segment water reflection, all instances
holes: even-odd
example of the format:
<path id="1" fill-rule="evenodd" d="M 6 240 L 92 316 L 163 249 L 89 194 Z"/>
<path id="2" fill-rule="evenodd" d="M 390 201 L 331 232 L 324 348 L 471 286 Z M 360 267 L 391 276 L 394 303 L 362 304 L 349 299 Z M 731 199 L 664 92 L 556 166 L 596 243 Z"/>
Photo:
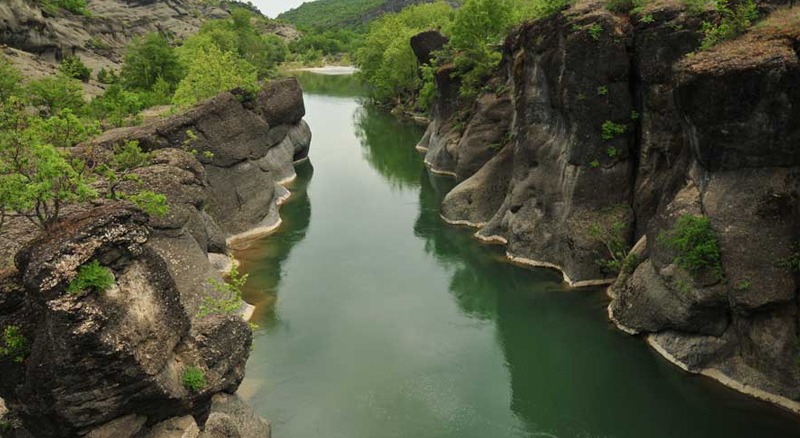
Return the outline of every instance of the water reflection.
<path id="1" fill-rule="evenodd" d="M 259 412 L 273 423 L 275 436 L 286 438 L 328 437 L 357 438 L 504 438 L 509 437 L 726 438 L 798 436 L 795 425 L 743 398 L 708 388 L 655 357 L 640 340 L 618 333 L 609 326 L 604 313 L 606 300 L 602 291 L 565 289 L 557 271 L 522 269 L 504 261 L 502 248 L 483 245 L 471 237 L 473 230 L 445 225 L 439 217 L 440 202 L 452 185 L 452 180 L 429 176 L 413 146 L 422 132 L 352 98 L 359 95 L 338 77 L 322 76 L 304 80 L 309 123 L 314 133 L 312 156 L 318 171 L 300 168 L 292 200 L 281 210 L 285 222 L 278 232 L 240 254 L 251 277 L 246 298 L 266 302 L 256 320 L 262 325 L 241 391 Z M 325 95 L 328 85 L 344 89 Z M 309 193 L 314 195 L 313 215 Z"/>
<path id="2" fill-rule="evenodd" d="M 325 75 L 301 71 L 291 72 L 292 76 L 296 77 L 305 94 L 311 94 L 340 97 L 352 97 L 356 98 L 368 96 L 367 90 L 354 75 Z"/>
<path id="3" fill-rule="evenodd" d="M 377 107 L 369 105 L 363 105 L 357 109 L 353 117 L 355 130 L 355 134 L 363 149 L 364 158 L 370 165 L 381 173 L 394 188 L 408 188 L 418 185 L 418 179 L 424 168 L 418 153 L 413 147 L 425 131 L 417 125 L 398 122 L 397 118 Z"/>
<path id="4" fill-rule="evenodd" d="M 243 298 L 257 307 L 252 319 L 264 328 L 270 328 L 278 322 L 274 307 L 283 277 L 283 264 L 293 250 L 306 236 L 311 220 L 311 203 L 307 188 L 311 180 L 314 170 L 310 160 L 296 167 L 297 178 L 288 187 L 292 194 L 287 203 L 282 206 L 281 215 L 283 222 L 277 232 L 266 238 L 247 242 L 246 246 L 237 248 L 236 257 L 241 263 L 240 271 L 248 273 L 250 279 L 243 289 Z"/>

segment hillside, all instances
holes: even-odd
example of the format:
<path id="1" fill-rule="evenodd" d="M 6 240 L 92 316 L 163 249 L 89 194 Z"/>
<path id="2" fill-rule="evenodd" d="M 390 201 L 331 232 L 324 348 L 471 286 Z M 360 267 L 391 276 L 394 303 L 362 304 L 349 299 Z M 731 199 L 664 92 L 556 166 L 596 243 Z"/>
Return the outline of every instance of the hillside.
<path id="1" fill-rule="evenodd" d="M 76 56 L 96 73 L 103 68 L 116 71 L 121 67 L 127 47 L 136 38 L 152 33 L 168 35 L 173 42 L 180 41 L 198 31 L 206 20 L 228 18 L 234 8 L 244 8 L 253 12 L 262 22 L 265 33 L 273 33 L 285 39 L 297 38 L 297 32 L 290 26 L 273 23 L 262 16 L 251 4 L 235 1 L 191 0 L 170 0 L 155 2 L 147 0 L 94 0 L 86 4 L 85 10 L 75 12 L 52 6 L 45 2 L 34 0 L 8 0 L 0 3 L 0 54 L 5 55 L 26 79 L 36 79 L 54 75 L 58 69 L 59 61 L 66 56 Z M 105 86 L 92 79 L 82 85 L 89 95 L 99 95 Z"/>
<path id="2" fill-rule="evenodd" d="M 319 0 L 311 2 L 306 2 L 299 7 L 277 16 L 278 20 L 286 21 L 300 27 L 311 27 L 322 28 L 343 27 L 354 28 L 367 23 L 385 13 L 398 12 L 407 7 L 412 5 L 431 2 L 431 0 Z"/>

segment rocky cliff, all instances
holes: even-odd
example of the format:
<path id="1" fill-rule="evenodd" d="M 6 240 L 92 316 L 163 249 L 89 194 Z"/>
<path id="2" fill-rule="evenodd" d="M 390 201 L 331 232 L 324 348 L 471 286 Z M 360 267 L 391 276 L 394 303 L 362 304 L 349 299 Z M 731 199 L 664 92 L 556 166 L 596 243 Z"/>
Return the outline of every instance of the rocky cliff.
<path id="1" fill-rule="evenodd" d="M 197 32 L 206 20 L 228 18 L 233 7 L 253 8 L 248 4 L 236 1 L 174 0 L 94 0 L 87 2 L 88 17 L 61 9 L 48 12 L 35 0 L 4 0 L 0 5 L 0 54 L 5 54 L 26 78 L 38 78 L 51 75 L 57 70 L 58 64 L 64 56 L 76 56 L 96 72 L 103 68 L 116 71 L 121 67 L 127 47 L 133 39 L 155 32 L 167 35 L 178 41 Z M 286 39 L 295 39 L 299 36 L 295 27 L 266 21 L 264 29 L 266 33 L 274 33 Z M 83 86 L 89 94 L 99 94 L 104 86 L 93 79 Z"/>
<path id="2" fill-rule="evenodd" d="M 800 150 L 800 9 L 763 3 L 760 13 L 769 16 L 741 38 L 698 53 L 702 23 L 714 12 L 687 13 L 682 2 L 651 1 L 639 15 L 612 14 L 602 2 L 580 2 L 553 16 L 521 25 L 506 39 L 500 71 L 488 82 L 487 91 L 471 102 L 460 100 L 450 66 L 439 67 L 436 79 L 439 91 L 430 126 L 419 146 L 431 171 L 453 176 L 460 182 L 444 199 L 441 216 L 448 222 L 478 227 L 477 238 L 507 245 L 507 257 L 522 264 L 558 268 L 571 286 L 610 284 L 609 317 L 625 332 L 644 335 L 661 354 L 688 371 L 706 374 L 740 390 L 800 412 L 800 373 L 798 369 L 798 299 L 800 255 Z M 664 236 L 675 232 L 681 217 L 707 218 L 719 252 L 719 263 L 690 270 Z M 598 230 L 614 230 L 635 256 L 619 275 L 599 260 L 610 257 Z M 437 36 L 412 39 L 418 54 L 427 52 Z"/>
<path id="3" fill-rule="evenodd" d="M 23 224 L 12 224 L 0 245 L 5 250 L 21 248 L 0 278 L 0 327 L 18 327 L 29 352 L 21 362 L 5 355 L 0 360 L 0 393 L 10 413 L 4 415 L 25 427 L 13 432 L 20 437 L 149 437 L 260 438 L 270 436 L 269 426 L 233 394 L 242 380 L 251 342 L 251 330 L 241 316 L 201 315 L 199 310 L 205 299 L 216 295 L 209 279 L 221 279 L 212 261 L 226 258 L 228 240 L 244 233 L 265 232 L 279 224 L 278 207 L 289 192 L 281 185 L 295 177 L 293 164 L 306 158 L 311 134 L 304 120 L 302 93 L 295 79 L 272 82 L 253 96 L 237 90 L 219 95 L 183 113 L 135 127 L 112 130 L 78 150 L 102 151 L 133 139 L 144 149 L 156 153 L 153 165 L 137 170 L 142 185 L 167 195 L 169 214 L 165 217 L 150 217 L 126 203 L 102 202 L 92 208 L 76 208 L 49 234 L 38 236 Z M 113 272 L 114 284 L 107 291 L 75 294 L 65 290 L 82 265 L 96 261 Z M 193 391 L 183 384 L 182 376 L 189 366 L 202 370 L 207 384 Z"/>

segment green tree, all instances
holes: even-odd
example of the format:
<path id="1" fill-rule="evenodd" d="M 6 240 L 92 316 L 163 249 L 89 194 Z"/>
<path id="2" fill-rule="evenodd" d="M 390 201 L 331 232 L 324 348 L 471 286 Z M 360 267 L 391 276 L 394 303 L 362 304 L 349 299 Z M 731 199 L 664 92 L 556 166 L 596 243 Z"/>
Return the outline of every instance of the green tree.
<path id="1" fill-rule="evenodd" d="M 501 59 L 498 49 L 499 45 L 513 24 L 513 14 L 514 10 L 511 0 L 467 0 L 457 12 L 452 24 L 446 31 L 451 39 L 449 45 L 454 52 L 454 61 L 457 68 L 457 75 L 461 77 L 462 84 L 460 90 L 462 95 L 469 97 L 476 95 L 485 78 L 495 70 Z"/>
<path id="2" fill-rule="evenodd" d="M 62 59 L 59 70 L 62 74 L 68 77 L 79 80 L 83 82 L 88 82 L 91 77 L 92 70 L 85 65 L 78 57 L 70 56 L 66 56 Z"/>
<path id="3" fill-rule="evenodd" d="M 22 77 L 5 56 L 0 55 L 0 104 L 4 104 L 12 96 L 17 94 L 20 90 L 20 86 L 22 79 Z"/>
<path id="4" fill-rule="evenodd" d="M 30 105 L 42 108 L 42 115 L 48 116 L 56 114 L 62 110 L 67 109 L 80 116 L 84 115 L 86 108 L 86 103 L 83 98 L 80 83 L 73 79 L 60 75 L 54 77 L 52 76 L 30 81 L 27 86 L 26 89 Z"/>
<path id="5" fill-rule="evenodd" d="M 179 51 L 181 60 L 187 65 L 192 64 L 194 58 L 199 55 L 201 51 L 208 51 L 211 46 L 215 46 L 222 52 L 230 52 L 238 58 L 246 61 L 255 68 L 259 78 L 265 78 L 273 75 L 277 67 L 285 58 L 288 50 L 283 40 L 274 35 L 265 35 L 254 27 L 252 23 L 253 14 L 245 9 L 238 8 L 233 10 L 231 18 L 220 20 L 210 20 L 203 25 L 198 33 L 186 40 Z"/>
<path id="6" fill-rule="evenodd" d="M 380 101 L 398 100 L 415 92 L 423 85 L 419 76 L 416 58 L 409 44 L 410 37 L 422 31 L 442 27 L 449 24 L 453 9 L 445 2 L 438 2 L 410 7 L 397 14 L 387 14 L 371 24 L 360 48 L 356 50 L 355 61 L 361 72 L 360 76 L 371 86 L 373 97 Z"/>
<path id="7" fill-rule="evenodd" d="M 88 201 L 96 197 L 97 193 L 91 186 L 92 181 L 89 168 L 84 162 L 70 158 L 66 153 L 43 141 L 36 125 L 31 123 L 29 117 L 25 115 L 24 104 L 13 99 L 0 108 L 0 217 L 0 226 L 7 217 L 23 217 L 41 229 L 48 229 L 57 221 L 64 205 L 71 203 Z"/>
<path id="8" fill-rule="evenodd" d="M 157 33 L 152 33 L 143 38 L 136 39 L 129 48 L 125 56 L 124 63 L 120 73 L 120 79 L 125 89 L 151 91 L 160 77 L 174 87 L 179 83 L 184 76 L 184 69 L 175 50 L 170 44 L 166 37 Z"/>
<path id="9" fill-rule="evenodd" d="M 187 76 L 180 84 L 173 98 L 173 103 L 180 105 L 191 105 L 225 91 L 238 87 L 252 90 L 256 88 L 257 75 L 254 67 L 231 52 L 222 52 L 216 45 L 212 45 L 207 49 L 200 49 L 190 65 Z"/>

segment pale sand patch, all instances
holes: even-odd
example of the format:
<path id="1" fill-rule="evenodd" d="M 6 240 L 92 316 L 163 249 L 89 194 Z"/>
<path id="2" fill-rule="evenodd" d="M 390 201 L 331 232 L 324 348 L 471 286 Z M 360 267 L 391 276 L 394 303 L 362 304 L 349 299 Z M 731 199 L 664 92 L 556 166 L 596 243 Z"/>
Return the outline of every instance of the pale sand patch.
<path id="1" fill-rule="evenodd" d="M 303 71 L 310 72 L 318 74 L 331 75 L 350 75 L 355 73 L 359 71 L 359 69 L 353 66 L 324 66 L 326 67 L 305 68 L 301 68 L 294 71 Z"/>

